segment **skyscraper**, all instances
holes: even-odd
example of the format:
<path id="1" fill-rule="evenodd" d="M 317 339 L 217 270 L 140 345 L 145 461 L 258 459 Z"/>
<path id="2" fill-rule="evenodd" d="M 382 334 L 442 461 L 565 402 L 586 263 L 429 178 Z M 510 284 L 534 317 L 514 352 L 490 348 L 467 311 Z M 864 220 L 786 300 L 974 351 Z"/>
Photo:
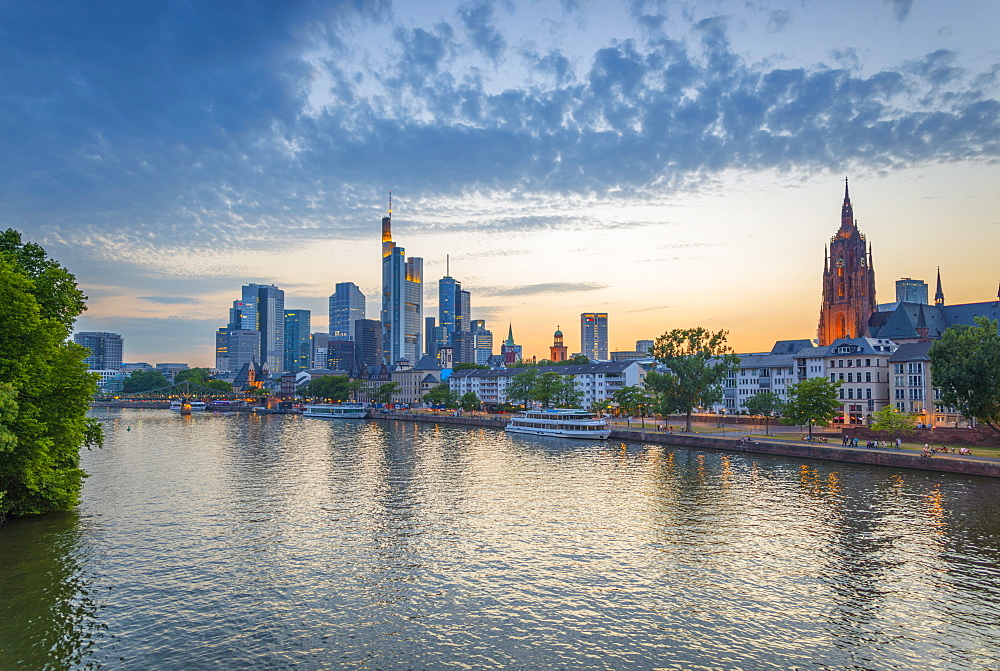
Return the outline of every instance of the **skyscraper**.
<path id="1" fill-rule="evenodd" d="M 847 180 L 845 178 L 845 196 L 842 208 L 841 225 L 836 235 L 831 238 L 828 254 L 824 260 L 822 304 L 818 328 L 819 345 L 826 346 L 838 339 L 864 337 L 867 331 L 869 319 L 876 310 L 875 291 L 875 279 L 871 254 L 864 236 L 858 229 L 849 195 Z"/>
<path id="2" fill-rule="evenodd" d="M 260 332 L 260 352 L 257 363 L 266 364 L 271 374 L 283 372 L 284 356 L 284 292 L 276 286 L 252 283 L 244 286 L 238 312 L 241 317 L 241 329 L 253 328 Z M 234 312 L 238 304 L 234 304 Z"/>
<path id="3" fill-rule="evenodd" d="M 896 298 L 896 302 L 906 302 L 928 304 L 928 286 L 925 281 L 908 278 L 901 278 L 895 282 Z"/>
<path id="4" fill-rule="evenodd" d="M 422 351 L 421 332 L 423 318 L 422 313 L 422 289 L 423 263 L 420 257 L 406 258 L 404 248 L 396 246 L 391 237 L 391 193 L 389 212 L 382 220 L 382 308 L 381 312 L 383 335 L 382 342 L 384 363 L 391 364 L 404 358 L 414 365 L 418 360 Z"/>
<path id="5" fill-rule="evenodd" d="M 354 321 L 366 318 L 365 296 L 353 282 L 344 282 L 336 285 L 334 294 L 329 297 L 329 331 L 331 338 L 338 340 L 354 339 Z"/>
<path id="6" fill-rule="evenodd" d="M 260 332 L 254 329 L 227 328 L 218 329 L 216 335 L 216 369 L 221 373 L 237 374 L 243 366 L 255 360 L 259 360 L 260 350 Z"/>
<path id="7" fill-rule="evenodd" d="M 284 372 L 295 373 L 310 368 L 312 357 L 311 328 L 311 312 L 307 310 L 284 310 Z"/>
<path id="8" fill-rule="evenodd" d="M 355 355 L 358 367 L 379 365 L 383 359 L 383 349 L 382 336 L 383 330 L 381 322 L 377 320 L 364 319 L 355 321 Z"/>
<path id="9" fill-rule="evenodd" d="M 74 335 L 74 342 L 90 349 L 90 354 L 83 360 L 91 370 L 117 370 L 122 367 L 123 357 L 123 339 L 120 334 L 108 332 L 79 332 Z"/>
<path id="10" fill-rule="evenodd" d="M 581 313 L 581 353 L 593 361 L 597 360 L 602 361 L 608 361 L 608 313 Z"/>

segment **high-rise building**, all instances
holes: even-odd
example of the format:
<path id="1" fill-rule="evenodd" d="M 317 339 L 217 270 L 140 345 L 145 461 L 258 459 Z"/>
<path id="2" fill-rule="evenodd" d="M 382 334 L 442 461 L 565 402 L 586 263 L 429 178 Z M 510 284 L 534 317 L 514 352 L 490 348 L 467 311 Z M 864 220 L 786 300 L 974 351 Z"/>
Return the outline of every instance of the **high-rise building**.
<path id="1" fill-rule="evenodd" d="M 382 342 L 384 364 L 392 364 L 404 359 L 414 365 L 422 353 L 421 331 L 423 324 L 423 298 L 422 294 L 423 262 L 419 257 L 406 258 L 404 248 L 396 246 L 391 237 L 391 194 L 389 212 L 382 220 L 382 304 L 381 317 L 383 333 Z"/>
<path id="2" fill-rule="evenodd" d="M 553 338 L 553 344 L 550 348 L 550 355 L 549 359 L 553 362 L 567 361 L 568 348 L 564 344 L 564 337 L 562 332 L 557 325 L 557 329 L 554 333 Z"/>
<path id="3" fill-rule="evenodd" d="M 435 356 L 440 348 L 449 345 L 449 335 L 444 327 L 435 325 L 435 317 L 425 317 L 425 346 L 424 350 L 425 354 Z"/>
<path id="4" fill-rule="evenodd" d="M 258 358 L 260 351 L 260 331 L 227 327 L 218 329 L 216 333 L 216 369 L 221 373 L 238 373 L 243 366 Z"/>
<path id="5" fill-rule="evenodd" d="M 242 317 L 241 327 L 246 330 L 253 323 L 255 330 L 260 331 L 260 352 L 257 363 L 266 364 L 271 374 L 283 372 L 284 356 L 284 292 L 276 286 L 252 283 L 243 286 L 240 313 Z"/>
<path id="6" fill-rule="evenodd" d="M 334 294 L 329 297 L 329 331 L 331 338 L 338 340 L 354 340 L 354 324 L 357 319 L 366 319 L 365 296 L 353 282 L 344 282 L 336 285 Z"/>
<path id="7" fill-rule="evenodd" d="M 654 340 L 645 339 L 641 339 L 636 341 L 636 351 L 642 354 L 649 354 L 652 349 L 654 344 Z"/>
<path id="8" fill-rule="evenodd" d="M 322 369 L 327 368 L 327 361 L 329 350 L 328 348 L 330 337 L 328 333 L 317 332 L 312 334 L 312 361 L 311 368 Z"/>
<path id="9" fill-rule="evenodd" d="M 295 373 L 311 368 L 312 356 L 311 327 L 311 312 L 307 310 L 284 310 L 284 372 Z"/>
<path id="10" fill-rule="evenodd" d="M 581 353 L 592 361 L 605 361 L 609 360 L 608 351 L 608 313 L 581 313 Z"/>
<path id="11" fill-rule="evenodd" d="M 445 331 L 449 335 L 456 330 L 457 321 L 456 316 L 460 310 L 458 293 L 461 291 L 461 283 L 448 275 L 440 279 L 438 283 L 439 305 L 439 312 L 438 323 Z"/>
<path id="12" fill-rule="evenodd" d="M 474 340 L 474 353 L 475 363 L 481 365 L 486 365 L 493 354 L 493 332 L 484 328 L 480 328 L 472 332 Z"/>
<path id="13" fill-rule="evenodd" d="M 331 338 L 328 342 L 328 351 L 326 368 L 334 370 L 344 371 L 351 375 L 357 375 L 359 368 L 357 364 L 356 345 L 357 343 L 353 340 L 339 340 Z"/>
<path id="14" fill-rule="evenodd" d="M 355 356 L 359 368 L 367 366 L 376 366 L 382 363 L 384 349 L 382 339 L 383 329 L 382 324 L 379 320 L 362 319 L 355 322 Z"/>
<path id="15" fill-rule="evenodd" d="M 896 298 L 896 302 L 908 302 L 913 303 L 928 304 L 928 286 L 925 281 L 908 278 L 901 278 L 895 282 Z"/>
<path id="16" fill-rule="evenodd" d="M 871 253 L 867 246 L 865 237 L 859 230 L 854 216 L 847 183 L 845 178 L 845 195 L 842 207 L 841 224 L 837 234 L 832 237 L 824 262 L 822 304 L 818 328 L 819 346 L 827 346 L 835 340 L 865 337 L 870 317 L 876 310 L 875 287 L 875 277 Z"/>
<path id="17" fill-rule="evenodd" d="M 90 354 L 83 360 L 91 370 L 117 370 L 121 368 L 123 360 L 123 339 L 120 334 L 108 332 L 79 332 L 74 335 L 74 342 L 90 349 Z"/>

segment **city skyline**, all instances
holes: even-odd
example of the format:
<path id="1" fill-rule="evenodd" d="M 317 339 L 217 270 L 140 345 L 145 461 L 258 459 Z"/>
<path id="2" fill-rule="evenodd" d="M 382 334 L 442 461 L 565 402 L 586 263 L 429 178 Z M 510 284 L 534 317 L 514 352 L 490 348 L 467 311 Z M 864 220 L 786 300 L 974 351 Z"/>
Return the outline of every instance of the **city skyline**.
<path id="1" fill-rule="evenodd" d="M 205 4 L 183 14 L 168 5 L 102 12 L 69 2 L 62 22 L 40 7 L 7 5 L 1 11 L 0 65 L 6 76 L 1 224 L 20 230 L 73 272 L 91 301 L 76 330 L 122 333 L 128 360 L 213 362 L 212 337 L 242 283 L 275 284 L 287 293 L 286 307 L 323 315 L 335 284 L 353 281 L 368 298 L 367 315 L 379 314 L 378 223 L 389 189 L 396 199 L 395 233 L 432 279 L 445 275 L 445 255 L 473 298 L 473 314 L 499 334 L 510 323 L 526 355 L 545 356 L 555 328 L 585 311 L 608 312 L 613 322 L 609 350 L 630 350 L 635 340 L 694 325 L 727 330 L 737 351 L 765 351 L 778 338 L 815 338 L 822 288 L 823 246 L 837 229 L 843 177 L 850 177 L 855 215 L 873 253 L 878 303 L 893 301 L 895 280 L 911 277 L 934 285 L 938 266 L 949 305 L 995 298 L 1000 166 L 1000 52 L 991 33 L 1000 11 L 996 3 L 920 3 L 899 0 L 881 3 L 775 2 L 763 10 L 735 2 L 673 4 L 661 12 L 655 3 L 383 3 L 367 7 L 272 7 L 250 12 Z M 424 290 L 424 315 L 437 313 L 433 281 Z"/>

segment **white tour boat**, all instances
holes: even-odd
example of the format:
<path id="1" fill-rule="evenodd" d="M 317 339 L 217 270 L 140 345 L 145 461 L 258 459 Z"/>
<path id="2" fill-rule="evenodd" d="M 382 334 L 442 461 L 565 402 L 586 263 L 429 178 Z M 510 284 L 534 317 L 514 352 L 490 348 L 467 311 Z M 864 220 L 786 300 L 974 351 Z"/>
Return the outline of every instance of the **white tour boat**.
<path id="1" fill-rule="evenodd" d="M 303 413 L 303 417 L 309 417 L 327 419 L 350 419 L 365 418 L 367 415 L 367 409 L 363 403 L 342 403 L 340 404 L 324 404 L 306 405 Z"/>
<path id="2" fill-rule="evenodd" d="M 505 427 L 506 432 L 546 436 L 602 440 L 610 437 L 611 429 L 606 420 L 582 409 L 545 409 L 541 410 L 530 410 L 516 414 Z"/>
<path id="3" fill-rule="evenodd" d="M 185 401 L 175 400 L 170 404 L 170 410 L 177 412 L 182 412 L 185 404 L 189 406 L 189 410 L 193 412 L 202 411 L 207 411 L 207 404 L 202 401 L 193 400 L 184 402 Z"/>

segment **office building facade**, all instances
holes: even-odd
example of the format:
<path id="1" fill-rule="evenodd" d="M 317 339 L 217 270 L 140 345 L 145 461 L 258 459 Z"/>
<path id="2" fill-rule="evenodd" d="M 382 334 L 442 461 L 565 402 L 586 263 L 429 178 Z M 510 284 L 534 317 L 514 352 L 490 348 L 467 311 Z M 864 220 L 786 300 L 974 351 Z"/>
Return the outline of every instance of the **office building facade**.
<path id="1" fill-rule="evenodd" d="M 284 355 L 283 372 L 294 373 L 311 368 L 312 358 L 311 327 L 311 312 L 307 310 L 284 310 Z"/>
<path id="2" fill-rule="evenodd" d="M 252 326 L 260 333 L 260 351 L 257 363 L 266 364 L 271 374 L 283 372 L 285 350 L 284 345 L 284 292 L 276 286 L 251 283 L 242 287 L 242 296 L 239 305 L 240 327 L 246 330 Z"/>
<path id="3" fill-rule="evenodd" d="M 366 318 L 365 296 L 353 282 L 344 282 L 336 285 L 334 294 L 329 297 L 329 331 L 330 337 L 336 340 L 355 340 L 354 325 L 357 320 Z"/>
<path id="4" fill-rule="evenodd" d="M 608 313 L 581 313 L 581 353 L 592 361 L 605 361 L 609 360 L 608 351 Z"/>
<path id="5" fill-rule="evenodd" d="M 382 219 L 382 308 L 381 312 L 383 363 L 392 364 L 404 359 L 413 364 L 417 362 L 422 352 L 423 302 L 422 288 L 423 284 L 423 260 L 418 257 L 406 258 L 404 248 L 396 246 L 391 234 L 391 201 L 388 215 Z"/>
<path id="6" fill-rule="evenodd" d="M 120 370 L 123 360 L 123 339 L 120 334 L 108 332 L 79 332 L 74 335 L 74 342 L 90 349 L 90 354 L 83 360 L 91 370 Z"/>

